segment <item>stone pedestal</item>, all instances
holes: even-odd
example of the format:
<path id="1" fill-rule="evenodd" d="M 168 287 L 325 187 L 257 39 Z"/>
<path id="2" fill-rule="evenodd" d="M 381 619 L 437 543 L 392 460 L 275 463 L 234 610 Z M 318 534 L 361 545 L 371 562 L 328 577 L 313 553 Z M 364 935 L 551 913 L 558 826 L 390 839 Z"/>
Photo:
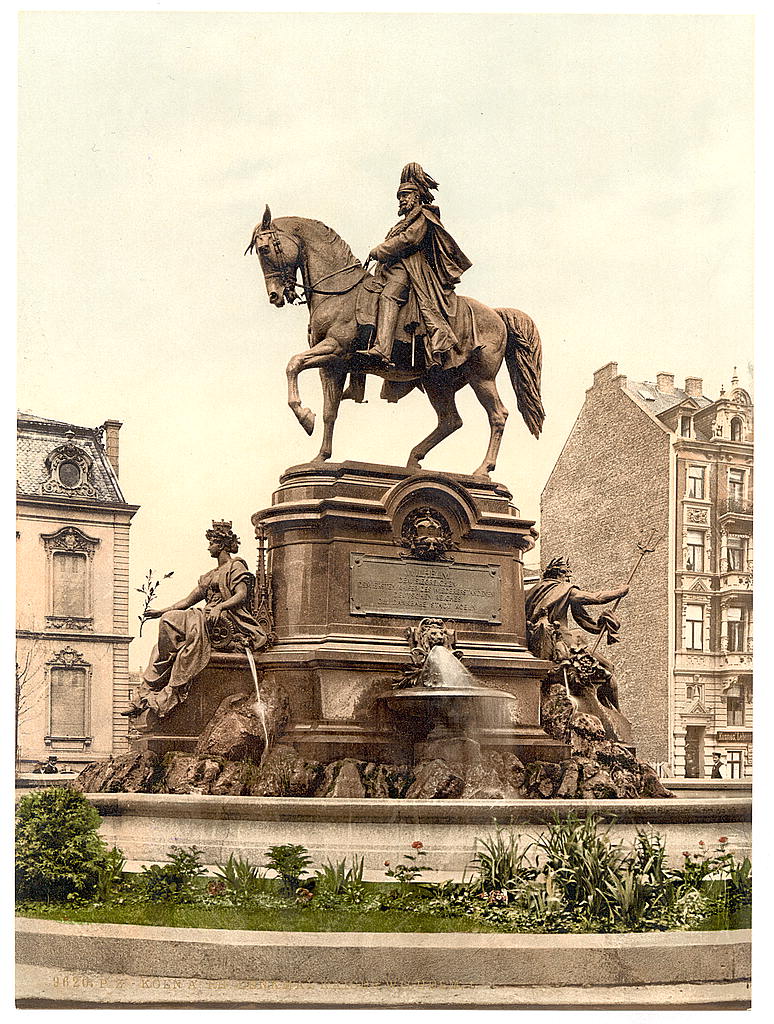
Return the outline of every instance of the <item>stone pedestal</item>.
<path id="1" fill-rule="evenodd" d="M 139 733 L 132 736 L 130 742 L 131 748 L 138 751 L 149 750 L 162 754 L 172 751 L 193 752 L 200 736 L 224 699 L 235 693 L 253 693 L 255 688 L 247 660 L 244 654 L 214 652 L 209 664 L 194 680 L 186 700 L 161 720 L 146 714 L 135 720 L 130 720 L 130 728 Z"/>
<path id="2" fill-rule="evenodd" d="M 388 763 L 412 763 L 414 746 L 436 723 L 416 723 L 387 708 L 383 695 L 412 665 L 407 628 L 432 615 L 453 629 L 466 666 L 481 683 L 514 694 L 509 722 L 476 735 L 483 749 L 510 751 L 523 760 L 556 760 L 567 755 L 567 747 L 549 738 L 540 727 L 540 683 L 550 665 L 533 657 L 526 647 L 522 557 L 538 537 L 532 522 L 522 518 L 503 485 L 466 476 L 428 471 L 410 475 L 403 468 L 347 462 L 293 467 L 283 475 L 270 507 L 254 514 L 252 523 L 266 533 L 270 561 L 276 643 L 255 658 L 264 678 L 285 688 L 291 703 L 290 725 L 283 739 L 306 758 L 328 762 L 346 757 Z"/>

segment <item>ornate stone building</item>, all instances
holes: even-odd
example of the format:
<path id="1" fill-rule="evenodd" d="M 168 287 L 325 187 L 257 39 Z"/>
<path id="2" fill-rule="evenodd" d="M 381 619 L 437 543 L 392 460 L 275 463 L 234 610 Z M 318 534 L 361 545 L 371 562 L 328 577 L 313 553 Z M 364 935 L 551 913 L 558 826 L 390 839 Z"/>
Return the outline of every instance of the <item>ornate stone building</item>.
<path id="1" fill-rule="evenodd" d="M 621 609 L 622 641 L 609 652 L 620 674 L 622 708 L 632 721 L 639 753 L 679 777 L 710 777 L 715 751 L 721 753 L 723 777 L 738 778 L 752 774 L 752 593 L 753 403 L 734 375 L 730 390 L 714 401 L 704 396 L 701 378 L 687 377 L 684 389 L 676 388 L 672 374 L 659 373 L 655 383 L 628 381 L 611 362 L 597 371 L 578 417 L 544 489 L 541 504 L 541 560 L 544 565 L 559 553 L 569 555 L 577 584 L 597 590 L 625 581 L 638 555 L 637 544 L 655 530 L 656 550 L 647 556 Z"/>
<path id="2" fill-rule="evenodd" d="M 130 641 L 128 614 L 130 522 L 138 507 L 126 503 L 118 483 L 119 421 L 109 420 L 99 428 L 86 428 L 20 412 L 17 418 L 17 755 L 20 770 L 28 770 L 36 762 L 54 753 L 62 764 L 79 769 L 85 763 L 127 748 L 128 721 L 117 713 L 127 703 L 129 687 L 128 648 Z"/>

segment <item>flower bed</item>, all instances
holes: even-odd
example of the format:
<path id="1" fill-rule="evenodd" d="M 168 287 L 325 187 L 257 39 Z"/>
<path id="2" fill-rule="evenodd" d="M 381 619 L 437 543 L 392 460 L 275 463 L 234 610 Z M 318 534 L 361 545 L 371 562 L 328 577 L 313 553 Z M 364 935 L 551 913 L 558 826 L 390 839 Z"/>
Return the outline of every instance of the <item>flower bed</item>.
<path id="1" fill-rule="evenodd" d="M 306 849 L 297 843 L 272 845 L 260 866 L 233 855 L 208 877 L 196 847 L 170 849 L 167 863 L 149 865 L 138 874 L 128 875 L 120 850 L 108 850 L 96 834 L 98 816 L 79 793 L 54 788 L 22 798 L 17 814 L 17 889 L 20 914 L 68 920 L 271 930 L 376 931 L 473 931 L 583 933 L 685 930 L 707 927 L 748 927 L 751 898 L 751 863 L 729 854 L 725 835 L 684 852 L 680 866 L 668 866 L 663 839 L 654 831 L 640 827 L 632 844 L 614 841 L 594 816 L 557 820 L 537 838 L 523 837 L 503 827 L 479 838 L 478 851 L 463 881 L 432 882 L 432 853 L 419 838 L 412 841 L 402 858 L 384 861 L 385 883 L 376 885 L 363 881 L 363 857 L 329 861 L 313 872 Z"/>

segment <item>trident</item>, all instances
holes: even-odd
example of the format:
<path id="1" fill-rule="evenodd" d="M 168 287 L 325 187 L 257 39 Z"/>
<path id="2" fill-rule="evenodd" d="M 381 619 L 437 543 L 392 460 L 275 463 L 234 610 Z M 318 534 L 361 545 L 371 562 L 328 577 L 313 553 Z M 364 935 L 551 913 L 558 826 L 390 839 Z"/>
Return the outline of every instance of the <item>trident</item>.
<path id="1" fill-rule="evenodd" d="M 637 547 L 640 553 L 638 558 L 628 577 L 625 587 L 629 587 L 642 562 L 646 556 L 654 551 L 658 541 L 655 540 L 655 529 L 652 529 L 646 541 L 642 542 L 638 542 Z M 607 630 L 606 626 L 601 631 L 597 637 L 590 653 L 594 654 Z M 623 597 L 619 597 L 614 601 L 611 611 L 615 612 Z"/>

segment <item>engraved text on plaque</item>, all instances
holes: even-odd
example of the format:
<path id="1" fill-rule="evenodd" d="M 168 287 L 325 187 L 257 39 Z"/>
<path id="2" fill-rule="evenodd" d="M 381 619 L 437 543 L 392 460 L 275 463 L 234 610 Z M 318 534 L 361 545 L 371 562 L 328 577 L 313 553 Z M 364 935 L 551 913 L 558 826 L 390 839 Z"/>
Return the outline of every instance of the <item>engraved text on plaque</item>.
<path id="1" fill-rule="evenodd" d="M 496 565 L 462 565 L 455 563 L 432 563 L 382 556 L 350 553 L 350 612 L 354 615 L 371 615 L 421 617 L 436 615 L 453 619 L 501 623 L 501 584 L 500 567 Z"/>

